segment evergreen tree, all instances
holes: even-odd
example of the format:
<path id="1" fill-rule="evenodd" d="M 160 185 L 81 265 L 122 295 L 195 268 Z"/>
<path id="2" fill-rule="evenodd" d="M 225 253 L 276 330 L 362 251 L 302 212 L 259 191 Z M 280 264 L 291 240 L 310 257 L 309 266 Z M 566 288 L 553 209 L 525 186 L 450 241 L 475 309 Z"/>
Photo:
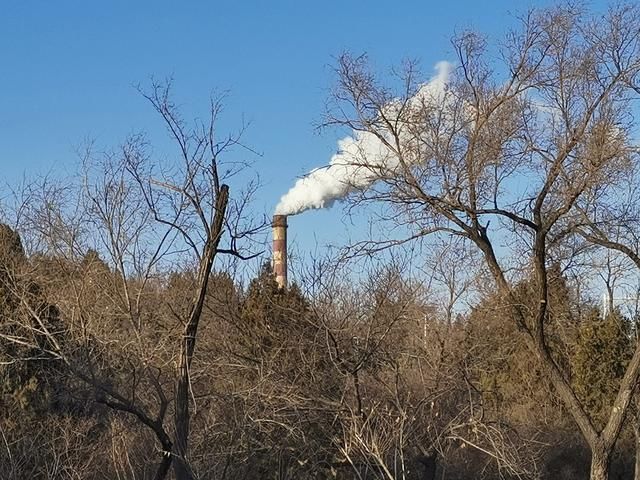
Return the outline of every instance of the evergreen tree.
<path id="1" fill-rule="evenodd" d="M 9 413 L 14 406 L 24 413 L 36 414 L 51 407 L 51 401 L 59 382 L 57 366 L 48 353 L 51 347 L 43 334 L 37 334 L 44 327 L 57 334 L 60 328 L 57 308 L 45 302 L 39 285 L 31 279 L 26 270 L 29 262 L 25 254 L 19 234 L 6 225 L 0 223 L 0 333 L 10 338 L 15 337 L 25 339 L 22 344 L 0 340 L 0 412 Z"/>
<path id="2" fill-rule="evenodd" d="M 616 395 L 622 378 L 632 354 L 631 326 L 629 321 L 616 310 L 612 312 L 602 319 L 596 309 L 593 309 L 580 328 L 577 346 L 573 361 L 573 376 L 572 381 L 577 394 L 585 406 L 598 422 L 603 423 L 608 415 L 608 409 Z"/>
<path id="3" fill-rule="evenodd" d="M 259 352 L 266 353 L 275 349 L 281 349 L 285 345 L 289 348 L 293 347 L 292 340 L 296 343 L 302 339 L 311 326 L 308 320 L 309 306 L 299 288 L 295 284 L 285 288 L 279 288 L 269 264 L 264 264 L 258 276 L 250 282 L 242 307 L 241 316 L 241 322 L 245 335 L 245 340 L 249 341 L 253 355 L 259 355 Z"/>

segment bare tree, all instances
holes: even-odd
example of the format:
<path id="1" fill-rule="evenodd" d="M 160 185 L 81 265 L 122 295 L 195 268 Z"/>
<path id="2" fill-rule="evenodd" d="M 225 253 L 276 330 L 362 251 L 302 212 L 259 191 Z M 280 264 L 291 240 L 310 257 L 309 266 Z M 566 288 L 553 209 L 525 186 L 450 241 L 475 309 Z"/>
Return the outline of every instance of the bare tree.
<path id="1" fill-rule="evenodd" d="M 222 103 L 215 99 L 209 104 L 208 117 L 191 125 L 184 121 L 171 97 L 170 83 L 154 83 L 149 93 L 141 92 L 160 116 L 175 147 L 176 155 L 167 159 L 152 158 L 148 142 L 142 134 L 130 137 L 120 151 L 98 155 L 88 150 L 83 173 L 77 184 L 61 185 L 46 181 L 31 186 L 31 207 L 20 226 L 27 236 L 40 238 L 38 254 L 21 271 L 3 283 L 22 308 L 10 321 L 16 328 L 4 330 L 3 340 L 37 349 L 61 363 L 67 371 L 92 391 L 96 401 L 115 411 L 127 413 L 156 437 L 160 459 L 154 478 L 165 478 L 172 464 L 178 479 L 196 478 L 189 454 L 190 424 L 195 400 L 193 359 L 215 260 L 221 253 L 245 260 L 254 235 L 264 224 L 254 222 L 245 210 L 257 185 L 251 181 L 232 198 L 230 184 L 247 163 L 232 160 L 230 150 L 242 146 L 240 133 L 220 138 L 215 130 Z M 171 301 L 170 272 L 180 270 L 187 273 L 188 287 L 174 292 L 179 299 Z M 54 315 L 62 327 L 56 331 L 50 327 L 52 310 L 41 307 L 42 303 L 56 305 Z"/>
<path id="2" fill-rule="evenodd" d="M 351 474 L 363 478 L 436 478 L 452 470 L 461 476 L 464 468 L 457 464 L 467 451 L 477 455 L 477 463 L 465 461 L 474 473 L 479 468 L 497 474 L 511 475 L 517 478 L 535 478 L 541 453 L 541 444 L 512 428 L 504 418 L 499 418 L 483 406 L 486 397 L 474 359 L 483 342 L 466 344 L 467 333 L 464 322 L 450 322 L 452 288 L 461 289 L 462 285 L 453 285 L 444 266 L 445 295 L 403 273 L 417 258 L 407 257 L 390 263 L 377 259 L 343 265 L 333 279 L 327 272 L 331 269 L 318 267 L 305 277 L 305 285 L 315 286 L 312 303 L 313 319 L 326 341 L 315 347 L 329 357 L 332 376 L 339 385 L 338 394 L 332 399 L 335 405 L 334 421 L 339 431 L 328 436 L 337 451 L 334 469 L 341 471 L 343 467 L 351 467 Z M 344 272 L 352 267 L 362 281 L 357 284 L 344 281 Z M 323 271 L 322 279 L 312 277 Z"/>
<path id="3" fill-rule="evenodd" d="M 578 248 L 576 231 L 589 243 L 623 252 L 639 265 L 633 224 L 623 226 L 626 235 L 612 239 L 607 226 L 619 225 L 620 215 L 603 215 L 622 200 L 611 194 L 638 170 L 637 148 L 631 143 L 635 124 L 630 104 L 640 90 L 640 42 L 638 6 L 612 7 L 604 16 L 591 15 L 572 5 L 532 11 L 521 19 L 518 29 L 508 35 L 500 52 L 501 64 L 494 67 L 484 38 L 468 31 L 453 39 L 458 65 L 442 95 L 424 95 L 415 67 L 410 64 L 399 76 L 401 92 L 385 87 L 369 72 L 364 58 L 341 57 L 338 66 L 338 86 L 326 124 L 343 126 L 374 137 L 393 162 L 367 157 L 367 148 L 354 162 L 360 168 L 369 169 L 377 181 L 369 190 L 354 189 L 353 202 L 386 202 L 389 221 L 408 232 L 404 239 L 368 244 L 371 250 L 434 234 L 458 236 L 476 247 L 518 326 L 526 333 L 530 347 L 592 451 L 591 479 L 608 479 L 611 456 L 640 374 L 640 345 L 636 349 L 611 410 L 606 426 L 598 430 L 576 395 L 562 366 L 558 363 L 549 344 L 547 332 L 550 265 L 566 259 L 566 251 Z M 535 307 L 527 310 L 514 297 L 514 287 L 521 279 L 533 276 Z"/>

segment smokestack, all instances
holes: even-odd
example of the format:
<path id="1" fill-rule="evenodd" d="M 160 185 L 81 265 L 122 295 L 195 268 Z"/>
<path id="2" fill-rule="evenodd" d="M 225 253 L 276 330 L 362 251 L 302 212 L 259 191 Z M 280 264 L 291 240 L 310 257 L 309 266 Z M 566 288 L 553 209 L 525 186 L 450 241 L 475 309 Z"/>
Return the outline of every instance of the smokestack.
<path id="1" fill-rule="evenodd" d="M 282 288 L 286 287 L 287 283 L 287 215 L 274 215 L 272 223 L 273 245 L 273 269 L 276 281 L 279 287 Z"/>

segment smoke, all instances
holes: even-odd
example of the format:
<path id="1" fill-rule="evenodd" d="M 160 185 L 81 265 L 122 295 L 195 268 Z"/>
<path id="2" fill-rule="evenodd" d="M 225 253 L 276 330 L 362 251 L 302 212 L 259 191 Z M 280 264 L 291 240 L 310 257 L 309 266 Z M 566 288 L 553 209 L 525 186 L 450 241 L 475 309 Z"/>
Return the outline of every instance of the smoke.
<path id="1" fill-rule="evenodd" d="M 397 157 L 374 133 L 355 131 L 351 135 L 338 141 L 338 153 L 334 154 L 327 166 L 314 169 L 304 177 L 296 181 L 295 185 L 283 196 L 276 208 L 275 214 L 286 215 L 294 215 L 309 209 L 329 208 L 335 201 L 344 197 L 353 190 L 366 188 L 383 176 L 393 172 L 398 167 L 399 161 Z M 442 61 L 435 65 L 436 74 L 428 82 L 421 86 L 415 96 L 408 101 L 409 111 L 413 107 L 418 108 L 428 102 L 440 102 L 444 96 L 452 67 L 450 63 Z M 399 107 L 394 101 L 385 107 L 385 116 L 392 117 Z M 390 132 L 381 129 L 375 132 L 386 139 L 390 137 Z M 402 137 L 402 124 L 399 128 Z"/>

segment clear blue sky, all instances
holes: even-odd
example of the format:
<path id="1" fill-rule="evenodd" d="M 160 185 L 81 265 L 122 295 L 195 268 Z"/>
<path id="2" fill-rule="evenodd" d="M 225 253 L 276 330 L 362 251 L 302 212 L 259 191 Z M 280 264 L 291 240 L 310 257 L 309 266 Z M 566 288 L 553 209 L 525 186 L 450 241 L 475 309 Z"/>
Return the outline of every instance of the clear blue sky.
<path id="1" fill-rule="evenodd" d="M 319 120 L 331 81 L 332 58 L 344 51 L 367 53 L 376 65 L 385 68 L 405 58 L 418 58 L 427 73 L 435 62 L 453 58 L 448 39 L 456 29 L 471 27 L 497 38 L 513 20 L 513 14 L 543 2 L 498 0 L 484 2 L 475 0 L 425 1 L 232 1 L 50 1 L 0 0 L 0 166 L 6 182 L 16 182 L 25 172 L 28 176 L 52 172 L 63 176 L 73 171 L 78 160 L 74 149 L 90 137 L 103 147 L 116 146 L 127 134 L 142 130 L 153 133 L 160 127 L 157 119 L 132 86 L 137 83 L 145 84 L 150 77 L 174 76 L 176 97 L 188 119 L 199 115 L 212 90 L 230 90 L 222 129 L 238 125 L 242 117 L 252 122 L 245 140 L 264 155 L 255 163 L 264 183 L 256 208 L 268 213 L 297 177 L 315 166 L 325 164 L 335 149 L 335 139 L 348 132 L 315 133 L 313 123 Z M 320 224 L 341 219 L 340 208 L 329 211 L 308 213 L 291 220 L 301 248 L 312 248 L 315 236 L 321 244 L 336 230 L 318 228 Z"/>

